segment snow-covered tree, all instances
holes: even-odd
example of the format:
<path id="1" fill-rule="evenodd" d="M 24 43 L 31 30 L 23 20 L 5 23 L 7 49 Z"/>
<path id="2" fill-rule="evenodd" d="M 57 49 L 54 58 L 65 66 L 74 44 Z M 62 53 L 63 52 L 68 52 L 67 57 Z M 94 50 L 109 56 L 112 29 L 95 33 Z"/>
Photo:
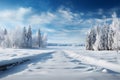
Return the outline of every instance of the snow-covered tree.
<path id="1" fill-rule="evenodd" d="M 38 38 L 37 39 L 38 47 L 42 47 L 43 43 L 42 45 L 42 36 L 39 28 L 38 33 L 38 37 L 37 35 Z"/>
<path id="2" fill-rule="evenodd" d="M 6 48 L 11 47 L 11 45 L 10 38 L 8 34 L 7 29 L 4 29 L 3 32 L 3 36 L 2 34 L 3 38 L 3 41 L 2 39 L 1 46 L 4 47 L 8 47 Z"/>
<path id="3" fill-rule="evenodd" d="M 10 36 L 11 40 L 10 38 L 12 46 L 14 48 L 21 48 L 22 40 L 22 29 L 20 27 L 16 27 L 16 29 L 15 30 L 11 32 L 11 38 Z"/>
<path id="4" fill-rule="evenodd" d="M 1 27 L 0 30 L 0 44 L 1 48 L 4 40 L 4 31 Z"/>
<path id="5" fill-rule="evenodd" d="M 117 17 L 116 13 L 115 13 L 112 15 L 113 21 L 111 25 L 112 28 L 114 32 L 114 34 L 113 47 L 114 49 L 118 49 L 116 48 L 120 49 L 120 44 L 119 46 L 120 42 L 120 34 L 119 36 L 120 32 L 120 21 Z"/>
<path id="6" fill-rule="evenodd" d="M 27 46 L 27 36 L 26 27 L 24 27 L 22 33 L 21 46 L 22 48 L 26 48 Z"/>
<path id="7" fill-rule="evenodd" d="M 93 44 L 95 43 L 96 39 L 96 34 L 95 27 L 91 29 L 87 37 L 87 42 L 86 46 L 88 50 L 91 49 L 89 50 L 93 50 Z"/>
<path id="8" fill-rule="evenodd" d="M 27 34 L 27 47 L 30 48 L 32 47 L 32 33 L 31 26 L 29 26 Z"/>
<path id="9" fill-rule="evenodd" d="M 96 40 L 94 44 L 93 45 L 93 49 L 96 50 L 100 50 L 100 48 L 101 42 L 100 44 L 101 36 L 101 29 L 99 25 L 98 25 L 95 30 L 96 30 Z"/>
<path id="10" fill-rule="evenodd" d="M 110 50 L 115 49 L 113 50 L 118 49 L 120 49 L 120 21 L 117 17 L 116 13 L 113 13 L 112 18 L 113 18 L 112 23 L 108 25 L 105 20 L 102 25 L 99 26 L 101 27 L 96 27 L 91 29 L 90 33 L 88 34 L 87 38 L 86 42 L 87 41 L 86 49 L 91 50 Z"/>
<path id="11" fill-rule="evenodd" d="M 37 35 L 33 36 L 32 34 L 32 30 L 30 25 L 27 30 L 26 27 L 25 27 L 21 29 L 21 27 L 16 27 L 14 30 L 10 31 L 6 30 L 8 29 L 1 29 L 0 27 L 0 47 L 9 48 L 7 47 L 12 48 L 29 48 L 35 47 L 39 48 L 37 47 L 43 48 L 41 47 L 46 47 L 47 43 L 47 36 L 46 35 L 42 35 L 39 28 L 39 31 L 38 29 Z"/>
<path id="12" fill-rule="evenodd" d="M 6 35 L 4 41 L 2 41 L 1 45 L 3 46 L 1 47 L 8 48 L 12 47 L 9 35 Z"/>
<path id="13" fill-rule="evenodd" d="M 4 35 L 7 35 L 7 29 L 5 27 L 4 31 Z"/>
<path id="14" fill-rule="evenodd" d="M 46 48 L 47 44 L 47 34 L 43 34 L 42 39 L 42 47 L 45 48 Z"/>
<path id="15" fill-rule="evenodd" d="M 113 40 L 114 36 L 114 33 L 112 29 L 110 27 L 108 35 L 108 49 L 111 50 L 113 49 L 113 42 L 114 38 Z"/>
<path id="16" fill-rule="evenodd" d="M 88 50 L 92 50 L 93 49 L 92 46 L 92 41 L 90 33 L 87 34 L 86 43 L 86 49 Z M 90 30 L 90 32 L 91 32 L 91 31 Z"/>
<path id="17" fill-rule="evenodd" d="M 102 44 L 101 48 L 99 49 L 104 50 L 108 50 L 108 37 L 109 27 L 107 25 L 103 25 L 105 26 L 103 27 L 101 33 L 102 31 L 101 35 L 102 33 L 101 37 L 101 41 L 100 41 Z"/>

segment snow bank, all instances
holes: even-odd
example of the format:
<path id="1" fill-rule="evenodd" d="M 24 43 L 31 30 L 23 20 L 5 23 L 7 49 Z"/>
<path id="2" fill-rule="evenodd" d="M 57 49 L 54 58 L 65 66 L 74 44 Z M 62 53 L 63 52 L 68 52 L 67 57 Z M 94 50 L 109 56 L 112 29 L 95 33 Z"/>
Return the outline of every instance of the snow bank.
<path id="1" fill-rule="evenodd" d="M 118 64 L 116 64 L 109 62 L 99 59 L 93 58 L 94 57 L 85 56 L 78 54 L 72 51 L 64 50 L 64 51 L 68 56 L 81 61 L 86 64 L 94 65 L 98 66 L 111 70 L 115 72 L 120 73 L 120 65 Z"/>
<path id="2" fill-rule="evenodd" d="M 22 63 L 33 59 L 37 59 L 43 57 L 41 56 L 45 56 L 54 52 L 54 50 L 39 50 L 35 49 L 37 50 L 33 50 L 27 49 L 29 50 L 25 49 L 27 50 L 23 49 L 0 49 L 0 53 L 1 51 L 0 55 L 1 59 L 0 57 L 0 69 L 2 69 L 4 67 L 9 66 L 13 66 L 17 64 L 21 64 Z"/>

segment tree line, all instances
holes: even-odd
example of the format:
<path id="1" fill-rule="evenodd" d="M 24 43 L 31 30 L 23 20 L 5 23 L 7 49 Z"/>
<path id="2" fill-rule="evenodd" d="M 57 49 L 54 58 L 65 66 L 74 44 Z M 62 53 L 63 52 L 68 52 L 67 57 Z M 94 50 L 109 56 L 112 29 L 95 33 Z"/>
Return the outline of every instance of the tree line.
<path id="1" fill-rule="evenodd" d="M 47 43 L 47 35 L 43 34 L 42 35 L 40 30 L 39 28 L 36 32 L 36 35 L 33 35 L 32 32 L 31 26 L 29 26 L 28 29 L 25 27 L 24 26 L 21 30 L 21 28 L 17 27 L 16 28 L 11 30 L 12 31 L 8 31 L 5 27 L 5 29 L 0 29 L 0 47 L 5 48 L 31 48 L 35 47 L 38 48 L 42 48 L 46 47 Z"/>
<path id="2" fill-rule="evenodd" d="M 97 25 L 90 29 L 90 30 L 87 35 L 86 40 L 86 49 L 89 50 L 113 50 L 120 49 L 120 22 L 119 17 L 118 19 L 116 14 L 115 12 L 112 16 L 112 21 L 109 25 L 106 21 L 106 19 L 103 24 L 100 25 L 100 24 Z"/>

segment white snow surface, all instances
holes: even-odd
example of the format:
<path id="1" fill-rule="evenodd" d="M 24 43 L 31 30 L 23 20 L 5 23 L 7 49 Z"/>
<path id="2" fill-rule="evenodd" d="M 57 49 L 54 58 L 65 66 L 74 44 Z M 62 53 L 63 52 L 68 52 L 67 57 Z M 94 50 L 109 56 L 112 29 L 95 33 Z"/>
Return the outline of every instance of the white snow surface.
<path id="1" fill-rule="evenodd" d="M 120 73 L 120 64 L 115 64 L 104 60 L 98 59 L 91 57 L 81 55 L 69 50 L 70 51 L 66 50 L 65 53 L 67 53 L 69 57 L 72 57 L 77 60 L 84 61 L 82 62 L 87 64 L 99 66 L 104 68 L 109 69 L 116 72 Z"/>
<path id="2" fill-rule="evenodd" d="M 0 80 L 120 80 L 120 54 L 117 54 L 116 51 L 87 51 L 83 48 L 85 47 L 73 47 L 75 46 L 69 47 L 61 47 L 53 46 L 55 47 L 50 47 L 47 49 L 42 50 L 36 49 L 0 49 L 0 65 L 9 62 L 19 60 L 28 58 L 31 60 L 27 62 L 16 66 L 8 70 L 0 72 Z"/>
<path id="3" fill-rule="evenodd" d="M 33 59 L 38 57 L 38 59 L 40 55 L 44 53 L 44 54 L 47 53 L 51 53 L 55 51 L 53 50 L 39 50 L 35 49 L 37 50 L 31 49 L 0 49 L 0 66 L 3 65 L 12 63 L 17 62 L 19 62 L 23 60 L 29 59 Z"/>

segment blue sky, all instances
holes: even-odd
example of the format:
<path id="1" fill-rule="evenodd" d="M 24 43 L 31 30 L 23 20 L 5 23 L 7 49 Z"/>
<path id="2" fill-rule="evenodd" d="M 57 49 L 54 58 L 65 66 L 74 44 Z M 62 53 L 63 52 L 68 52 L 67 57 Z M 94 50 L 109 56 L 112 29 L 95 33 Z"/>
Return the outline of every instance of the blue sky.
<path id="1" fill-rule="evenodd" d="M 84 43 L 85 41 L 85 37 L 88 31 L 91 27 L 91 25 L 94 25 L 100 22 L 102 22 L 104 17 L 109 18 L 111 18 L 112 13 L 115 12 L 118 14 L 120 13 L 120 1 L 118 0 L 0 0 L 0 25 L 1 27 L 5 27 L 12 30 L 14 28 L 18 28 L 18 26 L 24 27 L 25 26 L 31 25 L 34 31 L 40 28 L 42 32 L 46 33 L 48 36 L 48 42 L 53 43 Z"/>

